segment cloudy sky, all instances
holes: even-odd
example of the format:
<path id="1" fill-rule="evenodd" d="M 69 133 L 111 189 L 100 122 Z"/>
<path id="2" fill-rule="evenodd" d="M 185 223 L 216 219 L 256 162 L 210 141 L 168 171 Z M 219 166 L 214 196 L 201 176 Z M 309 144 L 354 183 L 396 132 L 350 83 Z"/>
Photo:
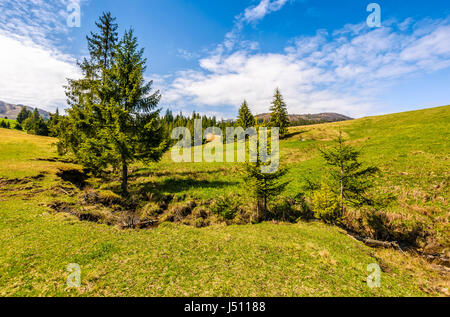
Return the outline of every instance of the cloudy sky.
<path id="1" fill-rule="evenodd" d="M 364 1 L 360 0 L 184 0 L 26 0 L 0 0 L 0 100 L 39 107 L 50 111 L 65 108 L 64 79 L 80 76 L 75 62 L 87 54 L 85 35 L 94 28 L 94 22 L 103 11 L 110 11 L 117 19 L 122 34 L 126 28 L 133 27 L 149 61 L 149 66 L 146 75 L 163 94 L 162 107 L 189 113 L 193 111 L 230 119 L 235 116 L 240 103 L 246 98 L 254 113 L 267 113 L 275 87 L 279 87 L 286 100 L 290 113 L 337 112 L 355 117 L 403 111 L 450 104 L 450 4 L 448 0 L 411 1 L 387 0 Z M 368 16 L 367 5 L 375 1 L 381 6 L 381 28 L 369 27 L 366 21 Z M 67 24 L 68 8 L 73 2 L 81 7 L 81 27 L 72 27 Z"/>

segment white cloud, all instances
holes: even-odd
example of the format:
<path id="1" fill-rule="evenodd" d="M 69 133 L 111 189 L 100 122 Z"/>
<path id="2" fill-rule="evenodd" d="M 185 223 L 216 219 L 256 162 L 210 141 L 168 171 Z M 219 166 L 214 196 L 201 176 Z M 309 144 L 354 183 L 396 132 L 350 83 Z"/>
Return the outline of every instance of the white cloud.
<path id="1" fill-rule="evenodd" d="M 177 73 L 172 81 L 167 82 L 163 92 L 164 103 L 173 105 L 184 106 L 189 103 L 196 106 L 209 106 L 209 111 L 217 111 L 227 106 L 233 113 L 245 97 L 255 113 L 267 112 L 275 88 L 280 86 L 291 113 L 312 113 L 326 111 L 339 112 L 357 117 L 368 114 L 376 105 L 378 94 L 388 85 L 399 79 L 419 73 L 436 71 L 450 66 L 450 19 L 414 23 L 409 19 L 397 26 L 393 21 L 382 28 L 370 29 L 362 23 L 357 25 L 348 25 L 330 34 L 323 30 L 318 31 L 316 36 L 298 38 L 281 53 L 256 53 L 246 49 L 236 49 L 228 53 L 217 51 L 199 60 L 200 70 L 190 70 Z"/>
<path id="2" fill-rule="evenodd" d="M 69 29 L 66 24 L 67 15 L 66 8 L 69 3 L 76 3 L 80 4 L 82 0 L 31 0 L 27 1 L 13 0 L 0 0 L 0 41 L 1 45 L 0 56 L 0 100 L 13 103 L 19 103 L 54 111 L 55 107 L 65 105 L 65 96 L 63 86 L 66 82 L 66 78 L 79 77 L 75 59 L 61 51 L 58 40 L 62 34 L 66 40 L 69 33 Z"/>
<path id="3" fill-rule="evenodd" d="M 198 58 L 200 56 L 197 53 L 193 52 L 183 49 L 177 49 L 177 55 L 182 58 L 186 60 L 190 60 Z"/>
<path id="4" fill-rule="evenodd" d="M 241 39 L 241 32 L 246 24 L 255 24 L 261 20 L 267 15 L 273 12 L 279 11 L 289 0 L 261 0 L 258 5 L 246 8 L 244 12 L 236 16 L 232 30 L 226 34 L 224 42 L 218 45 L 216 52 L 220 54 L 226 51 L 230 51 L 238 46 L 238 48 L 245 49 L 256 50 L 259 46 L 259 44 L 255 42 L 247 41 Z"/>
<path id="5" fill-rule="evenodd" d="M 62 54 L 57 51 L 52 51 L 45 47 L 34 45 L 18 39 L 5 36 L 0 34 L 0 43 L 2 43 L 2 48 L 0 51 L 0 99 L 8 102 L 24 104 L 38 107 L 53 111 L 56 105 L 61 106 L 65 104 L 65 94 L 62 86 L 66 83 L 66 78 L 73 78 L 78 76 L 78 69 L 74 66 L 75 62 L 70 56 Z"/>
<path id="6" fill-rule="evenodd" d="M 289 0 L 262 0 L 258 5 L 247 8 L 242 16 L 242 20 L 247 22 L 252 23 L 256 22 L 262 19 L 267 15 L 273 12 L 279 11 Z"/>

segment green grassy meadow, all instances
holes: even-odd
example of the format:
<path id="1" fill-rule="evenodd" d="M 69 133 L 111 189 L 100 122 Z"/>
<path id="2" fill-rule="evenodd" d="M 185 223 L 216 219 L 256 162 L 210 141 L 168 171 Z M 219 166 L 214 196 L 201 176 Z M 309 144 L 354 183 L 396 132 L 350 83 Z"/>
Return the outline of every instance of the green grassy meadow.
<path id="1" fill-rule="evenodd" d="M 20 131 L 0 129 L 0 296 L 7 296 L 448 296 L 449 271 L 411 252 L 387 249 L 372 249 L 349 236 L 344 230 L 317 222 L 300 222 L 293 224 L 269 222 L 253 225 L 216 225 L 200 228 L 165 222 L 156 228 L 143 230 L 124 230 L 114 226 L 83 221 L 70 214 L 54 212 L 47 206 L 56 201 L 76 204 L 80 191 L 57 175 L 59 170 L 81 168 L 76 165 L 56 160 L 55 139 L 30 135 Z M 383 172 L 377 180 L 379 192 L 394 192 L 398 200 L 384 212 L 392 223 L 414 228 L 419 224 L 426 235 L 419 248 L 434 246 L 444 255 L 449 256 L 450 237 L 449 226 L 450 106 L 329 124 L 291 128 L 289 137 L 280 143 L 281 163 L 290 169 L 285 178 L 290 181 L 285 194 L 293 196 L 302 191 L 307 174 L 319 179 L 324 172 L 324 163 L 319 154 L 318 148 L 329 146 L 341 129 L 351 144 L 363 149 L 363 162 L 378 166 Z M 136 165 L 131 169 L 130 191 L 177 195 L 181 199 L 212 199 L 220 195 L 232 194 L 240 197 L 244 203 L 249 200 L 238 173 L 239 163 L 173 163 L 168 152 L 162 161 L 148 166 Z M 66 284 L 66 266 L 71 263 L 79 263 L 82 271 L 82 288 L 69 289 Z M 366 282 L 368 276 L 367 265 L 377 263 L 382 267 L 381 288 L 369 288 Z M 86 181 L 95 189 L 114 191 L 119 185 L 119 179 L 104 180 L 92 178 Z"/>

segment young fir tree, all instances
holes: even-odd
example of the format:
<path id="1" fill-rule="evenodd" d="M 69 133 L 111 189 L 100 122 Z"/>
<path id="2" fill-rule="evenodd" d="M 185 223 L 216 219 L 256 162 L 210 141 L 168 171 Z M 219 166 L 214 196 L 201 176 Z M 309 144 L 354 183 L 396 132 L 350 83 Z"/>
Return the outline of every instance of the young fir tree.
<path id="1" fill-rule="evenodd" d="M 283 168 L 279 168 L 272 173 L 264 173 L 261 168 L 264 165 L 268 164 L 261 161 L 260 151 L 257 152 L 255 164 L 250 162 L 246 163 L 243 171 L 245 184 L 248 191 L 252 197 L 256 199 L 257 213 L 257 220 L 260 221 L 265 219 L 268 211 L 268 203 L 282 193 L 289 182 L 284 182 L 280 179 L 287 173 L 287 169 Z M 267 148 L 267 143 L 262 144 L 258 142 L 259 147 L 263 146 Z"/>
<path id="2" fill-rule="evenodd" d="M 286 135 L 288 130 L 289 122 L 287 107 L 284 101 L 279 89 L 277 88 L 274 95 L 274 99 L 272 105 L 270 109 L 271 113 L 271 117 L 269 123 L 271 127 L 278 127 L 280 130 L 280 136 L 282 137 Z"/>
<path id="3" fill-rule="evenodd" d="M 379 172 L 379 168 L 371 166 L 363 168 L 363 165 L 359 161 L 360 152 L 350 145 L 346 144 L 341 131 L 339 136 L 335 141 L 335 146 L 329 149 L 321 150 L 322 157 L 326 160 L 328 166 L 330 166 L 329 173 L 331 184 L 331 190 L 339 197 L 341 213 L 341 217 L 344 210 L 344 204 L 346 203 L 356 207 L 364 205 L 372 205 L 374 201 L 367 196 L 368 190 L 373 187 L 372 177 Z"/>
<path id="4" fill-rule="evenodd" d="M 237 120 L 236 124 L 238 127 L 242 127 L 244 130 L 250 127 L 254 127 L 256 123 L 255 118 L 252 114 L 250 110 L 246 101 L 244 99 L 244 101 L 239 110 L 238 120 Z"/>

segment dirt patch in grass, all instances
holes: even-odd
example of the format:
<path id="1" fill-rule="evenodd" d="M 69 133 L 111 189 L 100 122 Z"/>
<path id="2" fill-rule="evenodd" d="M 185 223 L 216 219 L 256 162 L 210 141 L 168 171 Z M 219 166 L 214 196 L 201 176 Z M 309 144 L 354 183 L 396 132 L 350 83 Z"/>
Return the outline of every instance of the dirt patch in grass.
<path id="1" fill-rule="evenodd" d="M 116 194 L 111 191 L 97 191 L 90 188 L 86 188 L 81 195 L 81 199 L 84 204 L 91 205 L 100 204 L 106 207 L 110 207 L 122 205 L 124 204 L 124 200 L 120 196 Z"/>
<path id="2" fill-rule="evenodd" d="M 60 212 L 72 214 L 74 209 L 74 204 L 63 202 L 54 202 L 46 206 L 56 212 Z"/>
<path id="3" fill-rule="evenodd" d="M 59 213 L 64 213 L 72 215 L 77 217 L 81 221 L 85 221 L 110 225 L 114 225 L 118 223 L 119 219 L 118 215 L 114 214 L 108 209 L 103 208 L 99 208 L 99 206 L 80 206 L 73 203 L 61 202 L 54 202 L 46 206 L 53 211 Z"/>
<path id="4" fill-rule="evenodd" d="M 21 185 L 30 183 L 32 181 L 37 181 L 42 180 L 45 176 L 46 172 L 42 172 L 35 176 L 22 178 L 18 178 L 10 179 L 0 178 L 0 185 L 4 186 L 13 185 Z"/>

